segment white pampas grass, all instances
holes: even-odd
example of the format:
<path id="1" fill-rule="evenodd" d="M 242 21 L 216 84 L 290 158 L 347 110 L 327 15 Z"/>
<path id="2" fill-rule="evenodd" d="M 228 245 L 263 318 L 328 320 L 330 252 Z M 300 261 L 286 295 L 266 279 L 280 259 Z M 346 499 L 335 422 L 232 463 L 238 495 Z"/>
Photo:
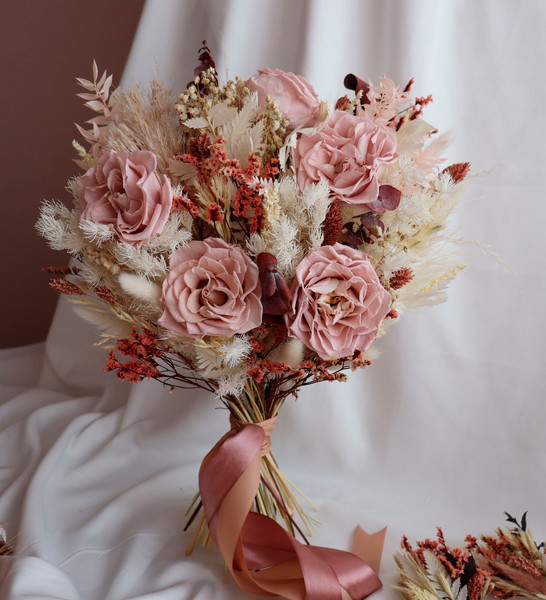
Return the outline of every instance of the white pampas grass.
<path id="1" fill-rule="evenodd" d="M 236 335 L 232 338 L 222 338 L 198 339 L 194 340 L 194 353 L 196 365 L 198 370 L 203 377 L 217 380 L 228 377 L 232 371 L 238 371 L 241 365 L 244 361 L 252 352 L 252 348 L 246 335 Z M 246 366 L 243 366 L 244 371 L 246 374 Z"/>
<path id="2" fill-rule="evenodd" d="M 143 277 L 124 272 L 120 274 L 118 280 L 119 284 L 123 291 L 135 299 L 142 302 L 148 302 L 160 306 L 160 300 L 162 292 L 161 287 Z"/>

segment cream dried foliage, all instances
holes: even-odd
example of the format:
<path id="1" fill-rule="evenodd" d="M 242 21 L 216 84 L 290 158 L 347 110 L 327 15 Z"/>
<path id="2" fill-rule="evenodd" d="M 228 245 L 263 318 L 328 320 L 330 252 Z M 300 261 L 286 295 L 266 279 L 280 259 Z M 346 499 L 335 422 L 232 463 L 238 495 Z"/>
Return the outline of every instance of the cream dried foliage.
<path id="1" fill-rule="evenodd" d="M 103 243 L 114 240 L 114 231 L 111 226 L 88 220 L 80 220 L 79 226 L 85 239 L 94 244 L 100 247 Z"/>
<path id="2" fill-rule="evenodd" d="M 328 186 L 323 182 L 307 186 L 303 193 L 299 192 L 294 177 L 285 177 L 279 182 L 264 181 L 264 202 L 265 224 L 261 234 L 252 235 L 246 244 L 251 255 L 255 256 L 261 252 L 269 252 L 277 258 L 279 271 L 287 278 L 291 278 L 297 265 L 309 251 L 320 246 L 323 240 L 322 225 L 330 204 Z"/>
<path id="3" fill-rule="evenodd" d="M 188 244 L 192 239 L 192 234 L 191 230 L 193 221 L 191 215 L 186 211 L 172 211 L 164 228 L 160 234 L 149 239 L 144 242 L 141 247 L 141 252 L 149 252 L 153 254 L 165 254 L 170 255 L 177 249 Z"/>
<path id="4" fill-rule="evenodd" d="M 197 369 L 203 377 L 217 380 L 229 378 L 231 374 L 242 370 L 246 374 L 247 368 L 245 360 L 252 352 L 252 348 L 246 335 L 236 335 L 232 338 L 220 338 L 208 336 L 204 338 L 193 339 L 194 352 L 193 355 Z"/>
<path id="5" fill-rule="evenodd" d="M 109 129 L 106 143 L 107 147 L 117 151 L 149 150 L 156 155 L 158 163 L 158 171 L 164 174 L 168 174 L 170 162 L 173 157 L 184 152 L 186 137 L 178 122 L 177 114 L 172 101 L 172 91 L 164 86 L 160 80 L 153 80 L 149 91 L 144 92 L 140 86 L 136 85 L 121 95 L 120 102 L 123 106 L 123 115 L 120 122 L 113 123 Z"/>
<path id="6" fill-rule="evenodd" d="M 77 255 L 82 252 L 86 245 L 83 233 L 79 226 L 79 215 L 77 211 L 71 210 L 59 201 L 52 200 L 43 202 L 40 209 L 40 216 L 36 222 L 35 227 L 39 234 L 47 240 L 50 247 L 56 250 L 65 250 L 73 255 Z"/>
<path id="7" fill-rule="evenodd" d="M 123 242 L 119 242 L 111 245 L 110 251 L 117 264 L 134 273 L 152 280 L 163 280 L 167 273 L 168 268 L 165 256 L 162 254 L 155 254 L 144 250 Z"/>

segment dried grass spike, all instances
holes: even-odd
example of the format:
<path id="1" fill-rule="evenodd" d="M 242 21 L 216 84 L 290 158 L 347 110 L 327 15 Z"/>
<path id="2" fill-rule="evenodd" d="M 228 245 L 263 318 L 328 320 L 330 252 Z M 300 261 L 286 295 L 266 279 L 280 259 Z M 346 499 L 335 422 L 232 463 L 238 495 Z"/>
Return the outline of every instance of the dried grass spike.
<path id="1" fill-rule="evenodd" d="M 343 225 L 342 215 L 340 206 L 336 203 L 332 203 L 325 218 L 323 225 L 324 240 L 322 244 L 323 246 L 335 244 L 339 239 Z"/>
<path id="2" fill-rule="evenodd" d="M 70 282 L 65 279 L 59 278 L 54 278 L 49 281 L 49 285 L 55 290 L 60 293 L 68 295 L 85 295 L 85 293 L 76 285 Z"/>
<path id="3" fill-rule="evenodd" d="M 454 183 L 459 183 L 465 179 L 468 174 L 470 170 L 470 162 L 465 162 L 463 163 L 456 163 L 449 166 L 444 169 L 441 173 L 449 173 Z"/>

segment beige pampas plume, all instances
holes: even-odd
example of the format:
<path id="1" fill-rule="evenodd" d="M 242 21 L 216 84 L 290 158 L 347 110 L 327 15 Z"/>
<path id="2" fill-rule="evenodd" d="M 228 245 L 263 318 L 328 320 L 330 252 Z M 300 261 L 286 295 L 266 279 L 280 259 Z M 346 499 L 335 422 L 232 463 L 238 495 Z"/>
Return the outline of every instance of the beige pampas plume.
<path id="1" fill-rule="evenodd" d="M 75 298 L 70 300 L 74 310 L 77 314 L 85 320 L 98 328 L 110 338 L 126 338 L 131 331 L 133 326 L 129 321 L 123 320 L 119 318 L 109 310 L 104 308 L 104 304 L 97 302 L 88 298 Z"/>
<path id="2" fill-rule="evenodd" d="M 161 297 L 161 287 L 143 277 L 124 272 L 120 274 L 118 281 L 123 291 L 135 299 L 142 302 L 149 302 L 158 305 Z"/>

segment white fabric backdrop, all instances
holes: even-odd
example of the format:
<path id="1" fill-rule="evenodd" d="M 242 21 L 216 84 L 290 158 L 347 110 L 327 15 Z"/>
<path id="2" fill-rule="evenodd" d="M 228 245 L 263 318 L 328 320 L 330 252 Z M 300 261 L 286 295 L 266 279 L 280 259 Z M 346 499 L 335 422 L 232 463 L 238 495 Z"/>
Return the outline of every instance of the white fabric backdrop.
<path id="1" fill-rule="evenodd" d="M 509 268 L 476 250 L 471 265 L 451 286 L 447 304 L 408 315 L 379 344 L 383 356 L 370 369 L 352 375 L 349 384 L 324 384 L 307 390 L 284 407 L 272 442 L 282 469 L 306 491 L 320 509 L 316 544 L 347 548 L 356 523 L 372 531 L 389 525 L 381 572 L 385 587 L 374 597 L 391 599 L 396 578 L 392 556 L 404 532 L 413 540 L 435 535 L 435 525 L 443 525 L 449 542 L 461 544 L 466 533 L 490 532 L 502 522 L 504 509 L 520 516 L 526 509 L 537 538 L 546 538 L 544 331 L 545 262 L 544 146 L 546 81 L 542 75 L 546 57 L 546 7 L 542 1 L 392 1 L 305 0 L 261 1 L 147 0 L 122 85 L 152 79 L 156 69 L 180 91 L 190 78 L 200 43 L 206 38 L 222 75 L 247 77 L 266 65 L 305 75 L 324 99 L 339 96 L 346 72 L 373 79 L 384 73 L 403 84 L 414 75 L 417 94 L 433 94 L 436 102 L 426 109 L 426 119 L 442 130 L 457 131 L 447 162 L 470 160 L 475 174 L 495 169 L 475 179 L 456 217 L 461 236 L 494 247 Z M 61 303 L 46 344 L 0 352 L 0 517 L 17 537 L 17 556 L 0 585 L 1 599 L 112 600 L 246 599 L 226 573 L 217 551 L 196 550 L 190 559 L 183 554 L 191 534 L 182 533 L 185 510 L 196 489 L 198 463 L 227 427 L 227 417 L 200 392 L 170 395 L 156 384 L 124 385 L 102 370 L 105 355 L 91 347 L 95 333 Z"/>

